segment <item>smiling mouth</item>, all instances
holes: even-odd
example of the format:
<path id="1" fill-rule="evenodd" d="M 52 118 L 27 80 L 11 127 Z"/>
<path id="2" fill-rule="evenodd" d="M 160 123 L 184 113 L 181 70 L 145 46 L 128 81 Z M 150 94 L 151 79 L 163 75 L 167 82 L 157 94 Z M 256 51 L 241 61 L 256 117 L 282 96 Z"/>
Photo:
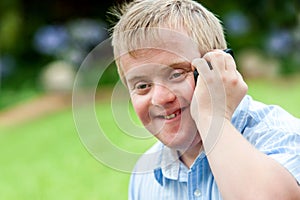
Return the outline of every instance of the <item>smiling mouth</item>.
<path id="1" fill-rule="evenodd" d="M 161 118 L 165 119 L 166 120 L 170 120 L 175 118 L 181 113 L 181 109 L 180 109 L 175 112 L 169 115 L 158 116 Z"/>

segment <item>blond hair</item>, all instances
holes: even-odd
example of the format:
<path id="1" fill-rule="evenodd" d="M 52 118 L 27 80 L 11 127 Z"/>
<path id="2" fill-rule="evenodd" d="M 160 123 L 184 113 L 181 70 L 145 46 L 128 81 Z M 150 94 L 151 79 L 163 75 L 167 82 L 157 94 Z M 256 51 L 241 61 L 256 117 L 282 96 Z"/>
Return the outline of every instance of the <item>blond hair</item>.
<path id="1" fill-rule="evenodd" d="M 135 0 L 124 5 L 114 13 L 119 19 L 119 20 L 112 30 L 112 44 L 118 69 L 121 79 L 124 77 L 120 66 L 118 55 L 119 57 L 123 51 L 129 53 L 140 47 L 141 42 L 149 41 L 149 36 L 156 35 L 153 33 L 154 28 L 158 28 L 167 27 L 176 30 L 184 30 L 188 35 L 197 45 L 200 51 L 205 53 L 214 49 L 225 49 L 227 45 L 224 37 L 223 28 L 218 18 L 199 3 L 192 0 Z"/>

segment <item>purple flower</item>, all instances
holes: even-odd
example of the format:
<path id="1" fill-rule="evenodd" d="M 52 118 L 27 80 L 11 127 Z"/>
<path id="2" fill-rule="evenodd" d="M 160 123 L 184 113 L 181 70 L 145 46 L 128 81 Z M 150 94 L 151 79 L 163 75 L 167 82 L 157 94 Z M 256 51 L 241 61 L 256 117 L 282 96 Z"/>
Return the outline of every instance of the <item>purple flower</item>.
<path id="1" fill-rule="evenodd" d="M 56 55 L 68 46 L 68 39 L 69 37 L 67 32 L 64 27 L 55 25 L 50 25 L 39 28 L 37 31 L 34 38 L 34 45 L 37 51 L 44 54 L 51 55 Z"/>
<path id="2" fill-rule="evenodd" d="M 285 30 L 278 30 L 271 32 L 271 33 L 266 42 L 266 47 L 269 52 L 273 54 L 280 55 L 284 56 L 285 55 L 289 54 L 292 48 L 293 44 L 293 39 L 292 35 L 289 31 Z"/>
<path id="3" fill-rule="evenodd" d="M 249 31 L 250 27 L 250 24 L 248 19 L 243 13 L 236 11 L 231 11 L 233 12 L 229 12 L 224 18 L 224 26 L 225 26 L 227 31 L 230 35 L 239 36 L 245 34 Z"/>

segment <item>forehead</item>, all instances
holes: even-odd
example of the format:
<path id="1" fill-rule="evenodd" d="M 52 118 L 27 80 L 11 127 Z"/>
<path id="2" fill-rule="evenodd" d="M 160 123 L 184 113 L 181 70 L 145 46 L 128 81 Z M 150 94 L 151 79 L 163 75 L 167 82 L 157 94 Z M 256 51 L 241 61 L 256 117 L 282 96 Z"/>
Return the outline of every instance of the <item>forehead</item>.
<path id="1" fill-rule="evenodd" d="M 147 66 L 161 65 L 162 66 L 174 66 L 178 63 L 190 62 L 194 59 L 201 56 L 197 48 L 191 45 L 184 44 L 180 44 L 180 42 L 174 42 L 173 44 L 169 44 L 166 48 L 148 48 L 135 50 L 134 52 L 124 54 L 119 58 L 120 62 L 120 67 L 122 71 L 126 73 L 136 67 Z"/>
<path id="2" fill-rule="evenodd" d="M 189 58 L 177 55 L 173 53 L 158 49 L 147 49 L 143 50 L 139 50 L 135 52 L 134 51 L 134 55 L 130 54 L 129 53 L 122 56 L 121 55 L 120 62 L 122 70 L 127 71 L 128 71 L 133 68 L 137 67 L 146 66 L 157 65 L 166 66 L 170 66 L 174 64 L 175 63 L 185 62 L 189 62 L 190 60 Z"/>
<path id="3" fill-rule="evenodd" d="M 168 64 L 169 60 L 176 58 L 184 59 L 185 60 L 190 61 L 195 58 L 200 56 L 198 44 L 182 29 L 178 30 L 163 28 L 154 28 L 147 30 L 142 29 L 137 31 L 139 33 L 134 33 L 135 37 L 132 37 L 130 41 L 124 41 L 120 43 L 127 45 L 121 47 L 118 52 L 115 52 L 115 57 L 121 61 L 120 63 L 122 63 L 121 68 L 126 68 L 129 63 L 132 67 L 133 62 L 141 64 L 155 60 L 163 64 Z M 131 34 L 130 33 L 124 32 L 124 34 Z"/>

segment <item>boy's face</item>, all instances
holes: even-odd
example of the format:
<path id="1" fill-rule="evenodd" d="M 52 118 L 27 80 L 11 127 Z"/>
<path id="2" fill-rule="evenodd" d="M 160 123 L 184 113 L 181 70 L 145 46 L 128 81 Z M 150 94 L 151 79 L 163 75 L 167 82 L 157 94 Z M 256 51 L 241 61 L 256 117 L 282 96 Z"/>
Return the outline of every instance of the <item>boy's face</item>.
<path id="1" fill-rule="evenodd" d="M 196 126 L 190 114 L 190 105 L 194 91 L 195 85 L 191 63 L 193 59 L 201 55 L 193 45 L 182 44 L 182 42 L 173 41 L 167 48 L 151 48 L 136 51 L 134 57 L 126 53 L 120 57 L 121 70 L 123 70 L 133 106 L 142 123 L 153 135 L 166 145 L 172 148 L 179 149 L 186 149 L 193 145 L 197 144 L 200 140 Z"/>

